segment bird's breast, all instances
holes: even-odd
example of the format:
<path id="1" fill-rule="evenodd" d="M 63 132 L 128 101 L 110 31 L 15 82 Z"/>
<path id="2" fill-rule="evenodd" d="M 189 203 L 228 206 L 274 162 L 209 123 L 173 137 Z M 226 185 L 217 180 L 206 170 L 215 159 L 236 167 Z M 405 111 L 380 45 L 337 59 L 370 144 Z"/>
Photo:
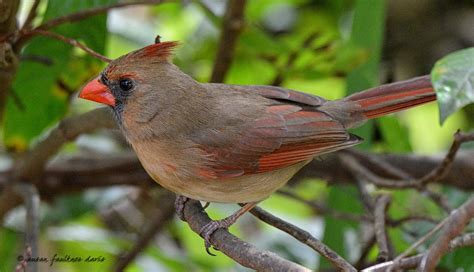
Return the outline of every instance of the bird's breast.
<path id="1" fill-rule="evenodd" d="M 245 175 L 233 178 L 221 179 L 206 179 L 198 177 L 194 172 L 198 169 L 203 161 L 196 152 L 192 151 L 192 148 L 180 148 L 172 143 L 142 142 L 144 143 L 131 143 L 147 173 L 158 183 L 165 188 L 176 193 L 190 198 L 208 202 L 237 203 L 244 203 L 260 201 L 266 198 L 282 186 L 298 171 L 308 162 L 306 161 L 278 170 L 262 173 L 250 175 Z"/>

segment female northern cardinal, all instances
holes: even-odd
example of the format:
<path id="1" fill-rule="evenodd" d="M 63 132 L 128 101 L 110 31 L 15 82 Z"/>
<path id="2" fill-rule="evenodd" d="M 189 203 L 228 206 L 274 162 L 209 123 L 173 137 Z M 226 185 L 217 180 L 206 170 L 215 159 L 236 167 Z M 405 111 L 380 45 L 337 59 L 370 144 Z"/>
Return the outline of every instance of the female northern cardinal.
<path id="1" fill-rule="evenodd" d="M 240 211 L 222 220 L 210 222 L 201 232 L 208 249 L 210 236 L 217 228 L 230 226 L 239 217 L 282 186 L 298 171 L 316 156 L 349 147 L 360 143 L 361 139 L 349 133 L 346 129 L 361 125 L 367 120 L 435 100 L 436 96 L 429 81 L 424 78 L 414 79 L 398 85 L 399 89 L 389 85 L 384 88 L 364 91 L 339 100 L 329 101 L 322 98 L 282 88 L 269 86 L 248 86 L 198 83 L 180 70 L 169 61 L 173 49 L 177 46 L 176 42 L 159 42 L 123 56 L 110 63 L 100 76 L 86 85 L 79 96 L 111 106 L 121 130 L 136 152 L 144 168 L 152 178 L 164 187 L 182 196 L 208 202 L 248 203 Z M 178 212 L 182 212 L 183 204 L 186 198 L 179 197 L 177 202 Z"/>

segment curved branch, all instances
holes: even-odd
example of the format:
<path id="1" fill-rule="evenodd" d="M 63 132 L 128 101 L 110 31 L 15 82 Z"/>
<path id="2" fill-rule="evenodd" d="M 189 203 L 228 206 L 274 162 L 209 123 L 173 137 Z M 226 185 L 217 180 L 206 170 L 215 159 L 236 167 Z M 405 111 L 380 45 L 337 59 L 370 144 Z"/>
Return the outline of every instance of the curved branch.
<path id="1" fill-rule="evenodd" d="M 330 248 L 320 241 L 314 237 L 308 232 L 303 230 L 298 227 L 283 220 L 269 213 L 258 207 L 256 207 L 249 211 L 249 212 L 264 222 L 283 231 L 292 236 L 304 244 L 308 246 L 313 249 L 326 258 L 336 267 L 342 271 L 357 271 L 354 267 L 343 258 Z"/>
<path id="2" fill-rule="evenodd" d="M 419 264 L 423 258 L 424 254 L 419 254 L 414 256 L 404 258 L 400 260 L 396 266 L 394 266 L 395 261 L 390 261 L 382 263 L 363 269 L 362 272 L 386 272 L 392 265 L 394 269 L 415 269 Z M 465 247 L 474 246 L 474 233 L 468 233 L 461 236 L 457 237 L 450 242 L 448 250 L 451 252 L 459 248 Z"/>
<path id="3" fill-rule="evenodd" d="M 419 271 L 434 271 L 439 261 L 444 254 L 449 250 L 451 241 L 463 231 L 466 226 L 474 216 L 474 197 L 472 197 L 467 201 L 460 207 L 451 213 L 451 214 L 447 219 L 443 232 L 436 241 L 436 242 L 431 245 L 430 248 L 421 261 L 419 267 Z"/>
<path id="4" fill-rule="evenodd" d="M 121 8 L 134 5 L 151 5 L 160 4 L 167 1 L 165 0 L 137 0 L 139 1 L 122 2 L 114 4 L 92 8 L 80 11 L 76 13 L 66 15 L 52 19 L 35 28 L 40 29 L 47 30 L 65 23 L 69 23 L 79 21 L 84 19 L 88 17 L 94 16 L 108 11 L 111 9 Z"/>
<path id="5" fill-rule="evenodd" d="M 75 139 L 81 134 L 88 133 L 100 128 L 115 128 L 116 126 L 111 113 L 109 109 L 103 107 L 75 116 L 69 117 L 64 119 L 42 140 L 35 145 L 32 150 L 24 154 L 15 168 L 15 171 L 20 178 L 27 179 L 31 179 L 40 175 L 46 164 L 51 157 L 55 155 L 64 144 Z"/>
<path id="6" fill-rule="evenodd" d="M 272 252 L 259 249 L 252 245 L 241 240 L 230 233 L 226 230 L 222 229 L 218 229 L 211 237 L 211 241 L 212 245 L 218 248 L 223 253 L 242 265 L 249 268 L 259 271 L 311 271 L 311 270 L 302 266 L 284 259 Z M 193 231 L 199 234 L 200 230 L 211 220 L 204 211 L 200 203 L 197 201 L 189 199 L 186 203 L 184 210 L 184 217 Z"/>
<path id="7" fill-rule="evenodd" d="M 159 4 L 172 0 L 136 0 L 138 1 L 126 2 L 122 2 L 114 4 L 103 6 L 82 10 L 78 12 L 58 17 L 45 22 L 38 26 L 31 31 L 42 30 L 48 30 L 65 23 L 70 23 L 79 21 L 89 17 L 101 14 L 106 12 L 112 9 L 126 7 L 136 5 L 152 5 Z M 13 39 L 14 47 L 19 50 L 33 35 L 28 35 L 29 31 L 24 32 L 16 32 L 20 35 L 14 35 Z"/>
<path id="8" fill-rule="evenodd" d="M 100 54 L 83 44 L 74 39 L 66 37 L 62 35 L 52 32 L 39 29 L 34 29 L 36 30 L 26 31 L 24 32 L 26 36 L 40 35 L 58 40 L 71 45 L 75 47 L 79 48 L 86 52 L 88 54 L 102 61 L 107 62 L 111 62 L 111 59 L 108 58 Z"/>

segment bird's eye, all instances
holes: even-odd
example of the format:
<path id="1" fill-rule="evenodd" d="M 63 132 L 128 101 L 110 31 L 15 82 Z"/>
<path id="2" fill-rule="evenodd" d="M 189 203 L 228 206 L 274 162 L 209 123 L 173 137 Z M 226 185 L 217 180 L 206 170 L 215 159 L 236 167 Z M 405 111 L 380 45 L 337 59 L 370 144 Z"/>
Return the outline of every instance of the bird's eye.
<path id="1" fill-rule="evenodd" d="M 134 87 L 134 84 L 132 80 L 128 79 L 121 79 L 119 82 L 119 84 L 120 88 L 124 91 L 128 91 Z"/>

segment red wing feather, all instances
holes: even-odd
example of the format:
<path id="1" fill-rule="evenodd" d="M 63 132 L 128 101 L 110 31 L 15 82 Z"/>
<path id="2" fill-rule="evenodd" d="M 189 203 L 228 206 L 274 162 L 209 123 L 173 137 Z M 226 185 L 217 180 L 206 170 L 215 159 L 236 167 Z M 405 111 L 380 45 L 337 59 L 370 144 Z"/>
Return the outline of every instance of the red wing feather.
<path id="1" fill-rule="evenodd" d="M 258 119 L 248 128 L 240 134 L 240 139 L 233 144 L 211 147 L 203 144 L 201 147 L 209 161 L 204 170 L 200 172 L 202 177 L 215 179 L 220 178 L 228 178 L 277 170 L 300 162 L 309 160 L 316 156 L 360 143 L 359 139 L 347 133 L 344 127 L 330 116 L 316 110 L 304 110 L 301 106 L 285 104 L 268 106 L 265 116 Z"/>

